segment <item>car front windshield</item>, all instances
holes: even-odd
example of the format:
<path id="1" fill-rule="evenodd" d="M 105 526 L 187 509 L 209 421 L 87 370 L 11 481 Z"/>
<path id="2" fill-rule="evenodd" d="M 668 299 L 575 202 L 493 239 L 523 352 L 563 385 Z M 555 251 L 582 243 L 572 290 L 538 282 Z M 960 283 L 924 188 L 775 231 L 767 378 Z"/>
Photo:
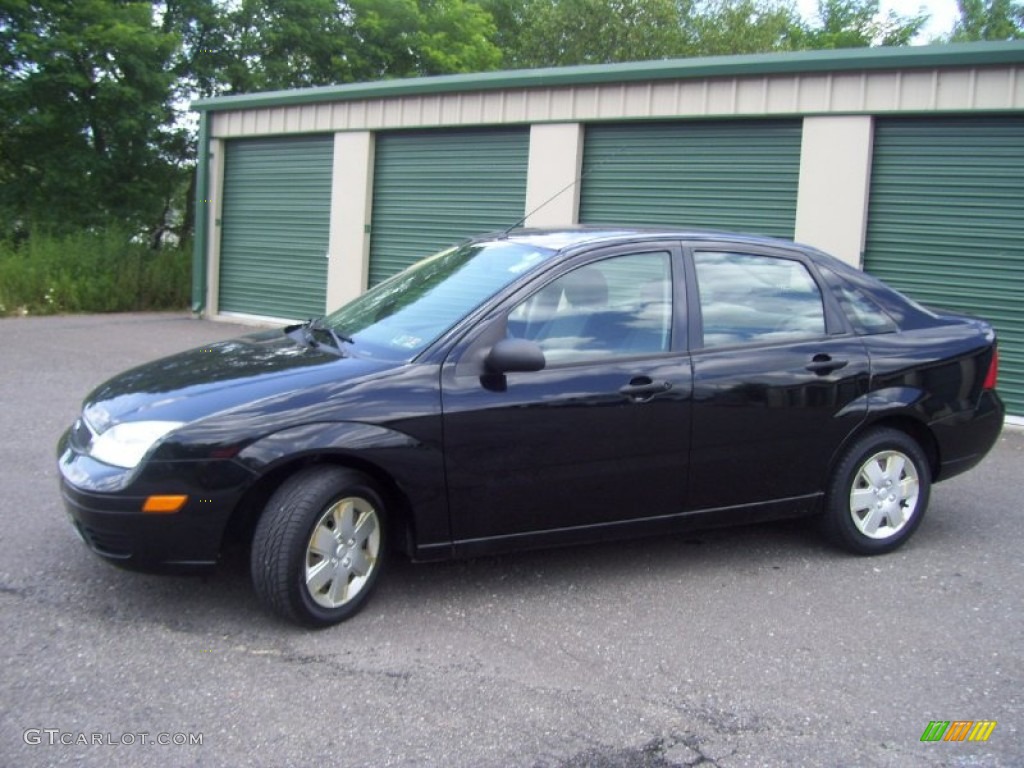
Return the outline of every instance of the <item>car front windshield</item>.
<path id="1" fill-rule="evenodd" d="M 552 250 L 506 241 L 470 243 L 448 249 L 421 261 L 375 287 L 327 317 L 323 322 L 352 341 L 351 351 L 356 355 L 389 360 L 407 360 L 412 358 L 466 315 L 503 288 L 553 255 Z"/>

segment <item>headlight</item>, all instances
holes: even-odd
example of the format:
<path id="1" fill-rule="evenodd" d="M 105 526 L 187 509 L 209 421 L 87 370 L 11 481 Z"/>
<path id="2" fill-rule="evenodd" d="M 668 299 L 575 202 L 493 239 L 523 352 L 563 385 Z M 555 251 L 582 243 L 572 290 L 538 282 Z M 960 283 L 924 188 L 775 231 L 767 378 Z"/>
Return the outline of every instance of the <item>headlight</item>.
<path id="1" fill-rule="evenodd" d="M 181 426 L 183 422 L 162 421 L 121 422 L 93 438 L 88 453 L 96 460 L 123 468 L 135 468 L 154 444 L 173 430 Z"/>

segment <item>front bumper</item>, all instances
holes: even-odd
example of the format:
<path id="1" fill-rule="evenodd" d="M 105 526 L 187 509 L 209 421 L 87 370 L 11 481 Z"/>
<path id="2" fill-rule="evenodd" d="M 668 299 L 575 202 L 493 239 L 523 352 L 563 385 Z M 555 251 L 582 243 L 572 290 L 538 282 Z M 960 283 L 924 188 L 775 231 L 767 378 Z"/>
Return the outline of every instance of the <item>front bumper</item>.
<path id="1" fill-rule="evenodd" d="M 225 528 L 232 512 L 253 477 L 252 473 L 231 460 L 205 461 L 150 462 L 135 471 L 115 470 L 75 451 L 66 440 L 62 440 L 59 452 L 60 485 L 65 507 L 75 531 L 95 554 L 117 566 L 138 571 L 165 573 L 186 573 L 210 569 L 219 559 Z M 154 514 L 141 511 L 149 495 L 184 494 L 189 498 L 180 510 L 171 514 Z"/>
<path id="2" fill-rule="evenodd" d="M 184 509 L 174 514 L 151 515 L 140 511 L 145 498 L 120 497 L 116 499 L 81 493 L 62 480 L 62 492 L 66 510 L 77 534 L 96 555 L 120 567 L 149 572 L 184 572 L 209 569 L 218 559 L 223 526 L 212 525 Z M 118 509 L 125 502 L 134 509 Z"/>

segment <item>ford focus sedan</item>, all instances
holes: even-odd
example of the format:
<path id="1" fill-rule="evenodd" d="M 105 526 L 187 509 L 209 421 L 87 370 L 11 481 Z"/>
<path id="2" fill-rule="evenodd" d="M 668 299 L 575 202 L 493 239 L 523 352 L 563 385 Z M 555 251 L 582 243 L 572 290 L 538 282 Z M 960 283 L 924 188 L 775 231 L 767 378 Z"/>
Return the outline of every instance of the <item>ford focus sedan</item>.
<path id="1" fill-rule="evenodd" d="M 987 454 L 1001 430 L 1004 408 L 995 390 L 998 364 L 995 331 L 984 321 L 918 305 L 874 278 L 814 249 L 776 240 L 711 232 L 576 228 L 561 230 L 518 230 L 480 237 L 421 261 L 326 317 L 181 353 L 123 373 L 93 391 L 58 447 L 63 496 L 74 527 L 94 553 L 115 564 L 137 570 L 182 572 L 209 568 L 233 544 L 248 548 L 255 591 L 272 611 L 305 625 L 325 626 L 344 620 L 364 606 L 390 557 L 398 553 L 423 561 L 669 533 L 691 528 L 804 516 L 835 543 L 858 554 L 881 554 L 902 545 L 923 521 L 933 483 L 969 470 Z"/>

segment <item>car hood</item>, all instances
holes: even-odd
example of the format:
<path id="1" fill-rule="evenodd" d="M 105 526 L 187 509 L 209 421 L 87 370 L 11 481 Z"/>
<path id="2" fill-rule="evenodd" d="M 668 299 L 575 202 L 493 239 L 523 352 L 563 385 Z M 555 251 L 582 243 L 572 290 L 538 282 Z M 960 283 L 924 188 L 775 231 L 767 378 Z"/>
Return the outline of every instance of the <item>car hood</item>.
<path id="1" fill-rule="evenodd" d="M 340 357 L 332 352 L 299 344 L 278 329 L 218 342 L 160 359 L 122 373 L 96 388 L 84 401 L 84 413 L 95 430 L 101 432 L 122 421 L 159 420 L 190 422 L 288 391 L 308 390 L 328 383 L 337 385 L 391 368 L 398 364 L 356 357 Z"/>

